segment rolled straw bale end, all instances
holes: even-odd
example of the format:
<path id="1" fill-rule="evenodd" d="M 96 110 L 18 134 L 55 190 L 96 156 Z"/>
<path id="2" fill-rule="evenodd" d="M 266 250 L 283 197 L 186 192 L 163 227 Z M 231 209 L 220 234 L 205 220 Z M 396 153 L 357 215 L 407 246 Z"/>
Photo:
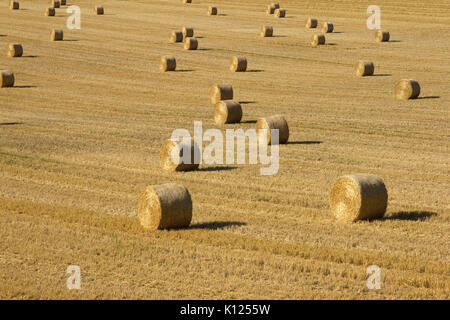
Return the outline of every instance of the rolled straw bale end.
<path id="1" fill-rule="evenodd" d="M 171 71 L 175 71 L 176 69 L 176 61 L 175 57 L 169 56 L 164 56 L 160 58 L 160 71 L 164 72 Z"/>
<path id="2" fill-rule="evenodd" d="M 341 177 L 337 179 L 332 187 L 330 194 L 330 206 L 337 220 L 345 222 L 352 222 L 360 220 L 369 220 L 383 217 L 386 211 L 388 200 L 388 194 L 384 183 L 379 177 L 368 174 L 356 174 Z"/>
<path id="3" fill-rule="evenodd" d="M 390 38 L 390 33 L 388 31 L 378 30 L 375 33 L 375 38 L 377 42 L 388 42 Z"/>
<path id="4" fill-rule="evenodd" d="M 192 209 L 193 209 L 191 196 L 187 188 L 179 184 L 165 184 L 161 185 L 149 186 L 141 192 L 138 202 L 138 217 L 142 226 L 148 230 L 155 231 L 159 229 L 167 229 L 186 228 L 190 225 L 192 218 Z"/>
<path id="5" fill-rule="evenodd" d="M 94 9 L 94 13 L 97 15 L 103 15 L 104 13 L 104 8 L 101 6 L 95 6 Z"/>
<path id="6" fill-rule="evenodd" d="M 279 8 L 281 9 L 276 9 L 274 14 L 276 14 L 274 15 L 278 18 L 284 18 L 286 15 L 286 10 L 284 9 Z"/>
<path id="7" fill-rule="evenodd" d="M 244 57 L 238 57 L 236 56 L 232 58 L 230 65 L 230 70 L 233 72 L 245 72 L 247 68 L 247 59 Z"/>
<path id="8" fill-rule="evenodd" d="M 334 26 L 333 24 L 329 22 L 325 22 L 322 26 L 322 33 L 332 33 L 334 30 Z"/>
<path id="9" fill-rule="evenodd" d="M 420 94 L 421 88 L 418 82 L 418 81 L 411 79 L 403 79 L 396 83 L 394 91 L 395 91 L 395 98 L 398 100 L 403 100 L 416 99 Z"/>
<path id="10" fill-rule="evenodd" d="M 307 19 L 306 28 L 311 29 L 313 28 L 317 28 L 318 24 L 318 20 L 314 18 L 310 18 L 308 20 Z"/>
<path id="11" fill-rule="evenodd" d="M 268 5 L 267 10 L 266 9 L 267 14 L 271 15 L 272 13 L 273 15 L 276 9 L 276 7 L 272 4 L 273 5 Z"/>
<path id="12" fill-rule="evenodd" d="M 183 27 L 182 30 L 182 34 L 184 38 L 193 37 L 194 35 L 194 29 L 191 27 Z"/>
<path id="13" fill-rule="evenodd" d="M 208 9 L 208 15 L 216 15 L 218 14 L 218 10 L 217 7 L 211 6 Z"/>
<path id="14" fill-rule="evenodd" d="M 7 53 L 9 57 L 21 57 L 23 54 L 23 48 L 21 44 L 9 44 L 8 48 Z"/>
<path id="15" fill-rule="evenodd" d="M 60 4 L 62 5 L 66 5 L 66 0 L 60 0 Z"/>
<path id="16" fill-rule="evenodd" d="M 259 143 L 266 143 L 269 145 L 276 144 L 276 141 L 273 141 L 272 136 L 271 130 L 278 130 L 279 134 L 279 139 L 278 144 L 287 144 L 289 137 L 289 128 L 287 122 L 284 117 L 278 115 L 273 116 L 259 119 L 256 124 L 256 129 Z"/>
<path id="17" fill-rule="evenodd" d="M 19 8 L 20 6 L 18 1 L 10 1 L 9 6 L 10 9 L 13 10 L 19 10 Z"/>
<path id="18" fill-rule="evenodd" d="M 319 45 L 324 45 L 326 41 L 325 35 L 321 34 L 316 34 L 311 37 L 311 44 L 313 47 L 317 47 Z"/>
<path id="19" fill-rule="evenodd" d="M 55 16 L 55 8 L 51 7 L 47 7 L 49 8 L 46 8 L 45 15 L 48 16 Z"/>
<path id="20" fill-rule="evenodd" d="M 271 6 L 274 6 L 275 9 L 279 9 L 280 7 L 279 3 L 272 3 Z"/>
<path id="21" fill-rule="evenodd" d="M 164 142 L 161 147 L 160 152 L 160 159 L 161 167 L 166 171 L 176 172 L 177 171 L 192 171 L 198 169 L 199 163 L 195 163 L 197 153 L 197 158 L 199 158 L 200 149 L 193 139 L 188 142 L 183 141 L 179 142 L 169 139 Z"/>
<path id="22" fill-rule="evenodd" d="M 51 5 L 53 8 L 60 8 L 61 2 L 58 0 L 52 0 Z"/>
<path id="23" fill-rule="evenodd" d="M 14 73 L 11 71 L 7 70 L 3 70 L 2 72 L 1 70 L 0 87 L 13 87 L 14 85 L 15 80 Z"/>
<path id="24" fill-rule="evenodd" d="M 187 50 L 197 50 L 198 46 L 198 40 L 195 38 L 186 38 L 184 44 L 184 49 Z"/>
<path id="25" fill-rule="evenodd" d="M 221 125 L 233 123 L 239 123 L 242 118 L 242 110 L 241 106 L 238 102 L 231 100 L 224 100 L 217 103 L 214 108 L 214 118 L 216 125 Z"/>
<path id="26" fill-rule="evenodd" d="M 262 26 L 261 29 L 261 36 L 264 37 L 272 37 L 273 35 L 273 27 L 271 26 Z"/>
<path id="27" fill-rule="evenodd" d="M 355 66 L 355 72 L 357 76 L 361 77 L 366 76 L 370 76 L 374 74 L 374 65 L 372 62 L 362 61 L 358 61 Z"/>
<path id="28" fill-rule="evenodd" d="M 183 40 L 183 36 L 182 32 L 178 31 L 172 31 L 170 38 L 170 42 L 174 43 L 178 42 L 182 42 Z"/>
<path id="29" fill-rule="evenodd" d="M 51 35 L 51 40 L 54 41 L 62 41 L 63 39 L 63 30 L 61 30 L 53 29 Z"/>
<path id="30" fill-rule="evenodd" d="M 192 0 L 183 0 L 184 5 L 185 4 L 189 4 L 192 3 Z"/>
<path id="31" fill-rule="evenodd" d="M 210 89 L 210 94 L 211 102 L 214 106 L 215 105 L 220 101 L 225 100 L 233 100 L 233 90 L 232 85 L 225 85 L 215 84 L 217 85 L 213 85 Z"/>

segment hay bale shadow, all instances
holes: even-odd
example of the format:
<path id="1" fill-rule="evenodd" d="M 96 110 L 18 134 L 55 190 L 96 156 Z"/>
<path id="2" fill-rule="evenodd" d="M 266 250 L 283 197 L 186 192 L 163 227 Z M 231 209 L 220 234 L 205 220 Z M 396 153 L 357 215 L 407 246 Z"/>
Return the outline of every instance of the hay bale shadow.
<path id="1" fill-rule="evenodd" d="M 227 166 L 217 166 L 213 167 L 210 167 L 200 168 L 195 171 L 205 172 L 222 171 L 228 171 L 232 170 L 237 169 L 237 167 Z"/>
<path id="2" fill-rule="evenodd" d="M 0 123 L 0 126 L 5 126 L 20 125 L 24 123 L 20 122 L 6 122 L 4 123 Z"/>
<path id="3" fill-rule="evenodd" d="M 300 145 L 308 145 L 317 144 L 321 144 L 324 142 L 320 141 L 288 141 L 287 144 Z"/>
<path id="4" fill-rule="evenodd" d="M 248 120 L 244 121 L 241 121 L 242 124 L 256 124 L 257 122 L 257 120 Z"/>
<path id="5" fill-rule="evenodd" d="M 420 100 L 423 99 L 438 99 L 441 97 L 439 96 L 426 96 L 422 97 L 417 97 L 416 99 Z"/>
<path id="6" fill-rule="evenodd" d="M 189 229 L 204 229 L 213 230 L 224 229 L 228 227 L 237 226 L 243 226 L 247 225 L 247 223 L 235 221 L 214 221 L 212 222 L 198 223 L 190 226 Z"/>
<path id="7" fill-rule="evenodd" d="M 256 103 L 256 101 L 239 101 L 240 104 L 252 104 Z"/>
<path id="8" fill-rule="evenodd" d="M 387 220 L 392 220 L 411 221 L 423 221 L 427 220 L 432 217 L 439 215 L 435 212 L 421 211 L 409 211 L 411 212 L 404 211 L 400 211 L 402 212 L 397 212 L 385 217 L 381 218 L 380 220 L 386 221 Z"/>

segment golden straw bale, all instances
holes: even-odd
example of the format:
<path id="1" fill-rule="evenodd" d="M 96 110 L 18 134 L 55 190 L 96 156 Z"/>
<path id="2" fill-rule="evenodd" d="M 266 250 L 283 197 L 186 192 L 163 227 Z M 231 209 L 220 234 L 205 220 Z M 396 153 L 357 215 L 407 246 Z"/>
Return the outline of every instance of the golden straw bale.
<path id="1" fill-rule="evenodd" d="M 374 66 L 373 62 L 362 61 L 358 61 L 355 66 L 355 71 L 357 76 L 361 77 L 366 76 L 370 76 L 374 74 Z"/>
<path id="2" fill-rule="evenodd" d="M 66 5 L 66 0 L 60 0 L 60 4 L 62 5 Z"/>
<path id="3" fill-rule="evenodd" d="M 56 12 L 55 8 L 51 7 L 47 7 L 49 8 L 46 8 L 45 15 L 48 16 L 55 16 L 55 10 Z"/>
<path id="4" fill-rule="evenodd" d="M 324 45 L 326 40 L 325 35 L 321 34 L 314 34 L 316 35 L 312 35 L 311 40 L 311 44 L 314 48 L 315 47 L 319 45 Z"/>
<path id="5" fill-rule="evenodd" d="M 232 58 L 230 65 L 230 70 L 234 72 L 245 72 L 247 68 L 247 59 L 244 57 L 238 57 L 236 56 Z"/>
<path id="6" fill-rule="evenodd" d="M 256 129 L 258 137 L 258 141 L 261 143 L 265 142 L 264 139 L 266 134 L 267 140 L 268 145 L 277 143 L 271 139 L 271 129 L 279 129 L 279 144 L 287 144 L 289 137 L 289 128 L 287 122 L 284 117 L 278 115 L 273 116 L 259 119 L 256 124 Z"/>
<path id="7" fill-rule="evenodd" d="M 387 31 L 377 30 L 375 33 L 375 38 L 377 42 L 388 42 L 390 38 L 390 33 Z"/>
<path id="8" fill-rule="evenodd" d="M 232 100 L 224 100 L 217 103 L 214 108 L 214 120 L 216 125 L 220 125 L 234 123 L 239 123 L 242 118 L 242 114 L 243 114 L 241 105 L 237 102 Z"/>
<path id="9" fill-rule="evenodd" d="M 262 26 L 261 29 L 261 36 L 264 37 L 272 37 L 273 35 L 273 27 L 271 26 Z"/>
<path id="10" fill-rule="evenodd" d="M 63 30 L 59 30 L 53 29 L 51 35 L 51 40 L 54 41 L 62 41 L 63 39 Z"/>
<path id="11" fill-rule="evenodd" d="M 185 4 L 189 4 L 192 3 L 192 0 L 183 0 L 184 5 Z"/>
<path id="12" fill-rule="evenodd" d="M 164 72 L 169 71 L 175 71 L 176 67 L 176 61 L 175 57 L 169 56 L 164 56 L 160 58 L 160 71 Z"/>
<path id="13" fill-rule="evenodd" d="M 192 213 L 193 209 L 191 195 L 185 186 L 172 183 L 168 184 L 149 186 L 142 191 L 139 197 L 138 206 L 138 216 L 141 224 L 145 229 L 153 231 L 164 229 L 169 229 L 186 228 L 190 225 L 192 218 Z"/>
<path id="14" fill-rule="evenodd" d="M 208 11 L 207 11 L 209 15 L 216 15 L 218 14 L 218 10 L 217 7 L 211 6 L 209 6 L 208 9 Z"/>
<path id="15" fill-rule="evenodd" d="M 232 100 L 233 98 L 233 89 L 231 85 L 222 85 L 216 84 L 211 87 L 210 90 L 211 103 L 215 105 L 216 104 L 220 101 L 225 100 Z"/>
<path id="16" fill-rule="evenodd" d="M 376 176 L 368 174 L 357 174 L 340 177 L 336 180 L 330 192 L 330 206 L 337 220 L 345 222 L 353 222 L 359 220 L 363 220 L 379 218 L 383 217 L 386 211 L 388 200 L 388 194 L 385 186 L 382 180 Z"/>
<path id="17" fill-rule="evenodd" d="M 10 57 L 21 57 L 23 54 L 23 48 L 21 44 L 9 44 L 8 47 L 7 51 L 7 55 Z"/>
<path id="18" fill-rule="evenodd" d="M 183 35 L 181 31 L 172 31 L 170 38 L 170 41 L 174 43 L 178 42 L 182 42 L 183 40 Z"/>
<path id="19" fill-rule="evenodd" d="M 274 5 L 272 4 L 273 5 L 268 5 L 266 12 L 270 15 L 270 14 L 274 14 L 274 13 L 276 9 Z"/>
<path id="20" fill-rule="evenodd" d="M 334 26 L 333 24 L 329 22 L 325 22 L 324 24 L 323 22 L 322 29 L 322 33 L 332 33 L 334 30 Z"/>
<path id="21" fill-rule="evenodd" d="M 59 0 L 52 0 L 51 3 L 51 7 L 56 8 L 60 8 L 61 3 L 60 2 Z"/>
<path id="22" fill-rule="evenodd" d="M 281 9 L 276 9 L 274 15 L 279 18 L 284 18 L 286 15 L 286 10 L 284 9 L 279 8 Z"/>
<path id="23" fill-rule="evenodd" d="M 182 30 L 182 34 L 184 38 L 193 37 L 194 35 L 194 29 L 191 27 L 183 27 Z"/>
<path id="24" fill-rule="evenodd" d="M 306 28 L 310 28 L 309 29 L 313 28 L 317 28 L 318 24 L 318 20 L 314 18 L 308 18 L 306 25 Z"/>
<path id="25" fill-rule="evenodd" d="M 198 169 L 199 163 L 195 164 L 195 154 L 199 157 L 200 150 L 198 146 L 192 138 L 189 142 L 183 141 L 179 142 L 169 139 L 162 144 L 160 151 L 160 160 L 161 166 L 164 170 L 173 172 L 184 171 L 192 171 Z M 190 160 L 188 157 L 187 163 L 183 163 L 183 157 L 185 150 L 190 150 Z"/>
<path id="26" fill-rule="evenodd" d="M 272 3 L 271 6 L 274 6 L 275 9 L 279 9 L 280 7 L 279 3 Z"/>
<path id="27" fill-rule="evenodd" d="M 402 100 L 415 99 L 420 96 L 421 88 L 418 82 L 418 81 L 411 79 L 403 79 L 396 83 L 394 91 L 395 91 L 395 98 L 398 100 Z"/>
<path id="28" fill-rule="evenodd" d="M 101 6 L 95 6 L 94 9 L 94 13 L 97 15 L 103 15 L 104 13 L 104 8 Z"/>
<path id="29" fill-rule="evenodd" d="M 0 87 L 13 87 L 14 85 L 15 80 L 14 73 L 11 71 L 6 70 L 2 70 L 1 73 L 0 83 Z"/>
<path id="30" fill-rule="evenodd" d="M 9 4 L 9 8 L 12 10 L 19 10 L 19 2 L 17 1 L 10 1 Z"/>
<path id="31" fill-rule="evenodd" d="M 197 50 L 198 46 L 198 40 L 195 38 L 186 38 L 184 44 L 184 49 L 187 50 Z"/>

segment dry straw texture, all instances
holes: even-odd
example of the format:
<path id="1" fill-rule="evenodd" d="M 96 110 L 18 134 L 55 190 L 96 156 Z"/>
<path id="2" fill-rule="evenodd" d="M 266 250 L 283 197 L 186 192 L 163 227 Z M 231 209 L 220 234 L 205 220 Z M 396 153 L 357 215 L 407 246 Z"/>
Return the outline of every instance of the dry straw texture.
<path id="1" fill-rule="evenodd" d="M 10 1 L 9 6 L 10 9 L 13 10 L 18 10 L 19 8 L 19 2 L 15 1 Z"/>
<path id="2" fill-rule="evenodd" d="M 220 101 L 225 100 L 232 100 L 233 98 L 233 90 L 232 85 L 223 85 L 215 84 L 217 85 L 213 85 L 210 89 L 210 93 L 211 103 L 215 105 L 216 104 Z"/>
<path id="3" fill-rule="evenodd" d="M 7 51 L 7 55 L 10 57 L 21 57 L 23 54 L 23 48 L 21 44 L 9 44 L 8 47 Z"/>
<path id="4" fill-rule="evenodd" d="M 370 76 L 374 74 L 374 65 L 372 62 L 362 61 L 358 61 L 355 66 L 355 72 L 357 76 L 361 77 L 366 76 Z"/>
<path id="5" fill-rule="evenodd" d="M 274 13 L 276 9 L 276 7 L 272 4 L 273 5 L 268 5 L 266 12 L 269 14 L 274 14 Z"/>
<path id="6" fill-rule="evenodd" d="M 161 147 L 160 152 L 160 163 L 163 170 L 174 172 L 179 171 L 192 171 L 198 169 L 199 163 L 195 164 L 195 154 L 199 157 L 200 150 L 198 146 L 193 139 L 187 142 L 183 141 L 179 142 L 169 139 L 164 142 Z M 183 156 L 185 151 L 190 151 L 190 160 L 188 156 L 186 162 L 187 163 L 183 163 Z"/>
<path id="7" fill-rule="evenodd" d="M 14 86 L 15 78 L 13 73 L 14 72 L 5 70 L 6 71 L 1 71 L 0 87 L 12 87 Z"/>
<path id="8" fill-rule="evenodd" d="M 281 18 L 285 17 L 286 15 L 286 10 L 284 9 L 276 9 L 274 14 L 275 14 L 276 17 Z"/>
<path id="9" fill-rule="evenodd" d="M 359 220 L 363 220 L 379 218 L 383 217 L 386 211 L 388 200 L 388 194 L 385 186 L 382 180 L 376 176 L 367 174 L 356 174 L 341 177 L 337 179 L 332 188 L 330 194 L 330 206 L 337 220 L 347 222 L 353 222 Z"/>
<path id="10" fill-rule="evenodd" d="M 334 30 L 334 26 L 333 24 L 329 22 L 325 22 L 322 26 L 322 33 L 332 33 Z"/>
<path id="11" fill-rule="evenodd" d="M 421 89 L 419 84 L 418 81 L 411 79 L 403 79 L 396 83 L 394 91 L 395 91 L 395 97 L 397 100 L 401 100 L 416 99 L 420 94 Z"/>
<path id="12" fill-rule="evenodd" d="M 273 27 L 271 26 L 262 26 L 261 29 L 261 36 L 264 37 L 272 37 L 273 35 Z"/>
<path id="13" fill-rule="evenodd" d="M 176 61 L 175 57 L 169 56 L 164 56 L 160 58 L 160 71 L 164 72 L 169 71 L 175 71 L 176 67 Z"/>
<path id="14" fill-rule="evenodd" d="M 62 41 L 63 39 L 63 30 L 59 30 L 53 29 L 51 35 L 51 40 L 54 41 Z"/>
<path id="15" fill-rule="evenodd" d="M 310 29 L 313 28 L 317 28 L 318 24 L 318 20 L 314 18 L 308 18 L 307 22 L 306 23 L 306 28 Z"/>
<path id="16" fill-rule="evenodd" d="M 191 27 L 183 27 L 182 30 L 182 34 L 184 38 L 193 37 L 194 35 L 194 29 Z"/>
<path id="17" fill-rule="evenodd" d="M 271 129 L 279 129 L 279 144 L 284 144 L 288 142 L 289 136 L 289 128 L 287 122 L 284 117 L 279 115 L 275 115 L 270 117 L 262 118 L 257 121 L 256 126 L 257 133 L 260 143 L 264 143 L 265 134 L 267 138 L 267 145 L 274 144 L 277 142 L 271 140 Z"/>
<path id="18" fill-rule="evenodd" d="M 217 103 L 214 108 L 214 120 L 216 125 L 220 125 L 232 123 L 238 123 L 241 121 L 243 112 L 241 106 L 238 102 L 231 100 L 225 100 Z"/>
<path id="19" fill-rule="evenodd" d="M 183 40 L 183 33 L 179 31 L 172 31 L 170 38 L 170 41 L 174 43 L 178 42 L 182 42 Z"/>
<path id="20" fill-rule="evenodd" d="M 103 15 L 104 13 L 104 8 L 101 6 L 95 6 L 94 11 L 96 15 Z"/>
<path id="21" fill-rule="evenodd" d="M 56 12 L 55 8 L 51 7 L 47 7 L 49 8 L 46 8 L 45 15 L 48 16 L 55 16 L 55 10 Z"/>
<path id="22" fill-rule="evenodd" d="M 186 50 L 197 50 L 198 46 L 198 40 L 195 38 L 187 38 L 185 39 L 184 48 Z"/>
<path id="23" fill-rule="evenodd" d="M 218 10 L 217 7 L 211 6 L 208 9 L 208 14 L 211 15 L 216 15 L 218 14 Z"/>
<path id="24" fill-rule="evenodd" d="M 326 40 L 325 37 L 325 35 L 321 34 L 316 34 L 311 37 L 311 44 L 314 48 L 315 47 L 319 45 L 324 45 Z"/>
<path id="25" fill-rule="evenodd" d="M 52 0 L 51 5 L 53 8 L 60 8 L 61 2 L 58 0 Z"/>
<path id="26" fill-rule="evenodd" d="M 375 38 L 377 42 L 388 42 L 390 38 L 390 33 L 387 31 L 377 30 L 375 33 Z"/>
<path id="27" fill-rule="evenodd" d="M 238 57 L 236 56 L 231 59 L 230 68 L 230 70 L 234 72 L 245 72 L 247 69 L 247 59 L 244 57 Z"/>
<path id="28" fill-rule="evenodd" d="M 170 183 L 161 185 L 149 186 L 141 192 L 138 203 L 138 215 L 141 225 L 146 229 L 153 231 L 160 229 L 185 228 L 190 225 L 192 218 L 192 200 L 189 191 L 183 185 Z"/>

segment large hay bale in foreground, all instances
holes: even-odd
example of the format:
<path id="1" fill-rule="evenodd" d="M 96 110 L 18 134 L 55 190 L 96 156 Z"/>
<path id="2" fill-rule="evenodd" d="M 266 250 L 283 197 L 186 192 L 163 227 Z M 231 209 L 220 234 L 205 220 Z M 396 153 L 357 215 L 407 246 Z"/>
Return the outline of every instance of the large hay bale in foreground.
<path id="1" fill-rule="evenodd" d="M 61 3 L 60 2 L 59 0 L 52 0 L 51 2 L 51 6 L 54 8 L 60 8 Z"/>
<path id="2" fill-rule="evenodd" d="M 53 29 L 51 35 L 51 40 L 54 41 L 62 41 L 63 39 L 63 30 L 61 30 Z"/>
<path id="3" fill-rule="evenodd" d="M 14 73 L 11 71 L 7 70 L 3 70 L 2 72 L 1 70 L 0 87 L 13 87 L 14 85 L 15 80 Z"/>
<path id="4" fill-rule="evenodd" d="M 12 10 L 19 10 L 19 2 L 17 1 L 10 1 L 9 4 L 9 8 Z"/>
<path id="5" fill-rule="evenodd" d="M 210 90 L 211 103 L 215 105 L 216 104 L 220 101 L 225 100 L 232 100 L 233 98 L 233 90 L 232 85 L 222 85 L 216 84 L 211 87 Z"/>
<path id="6" fill-rule="evenodd" d="M 216 125 L 220 125 L 234 123 L 239 123 L 242 118 L 242 114 L 243 114 L 241 105 L 237 102 L 232 100 L 224 100 L 217 103 L 214 108 L 214 120 Z"/>
<path id="7" fill-rule="evenodd" d="M 198 46 L 198 40 L 195 38 L 186 38 L 184 44 L 184 49 L 187 50 L 197 50 Z"/>
<path id="8" fill-rule="evenodd" d="M 265 26 L 265 25 L 261 27 L 261 36 L 264 37 L 272 37 L 273 35 L 273 27 L 271 26 Z"/>
<path id="9" fill-rule="evenodd" d="M 217 7 L 211 6 L 209 6 L 208 9 L 208 15 L 216 15 L 218 14 L 218 10 Z"/>
<path id="10" fill-rule="evenodd" d="M 306 23 L 306 28 L 310 29 L 315 28 L 317 28 L 318 24 L 318 20 L 315 18 L 308 18 L 307 22 Z"/>
<path id="11" fill-rule="evenodd" d="M 21 57 L 23 54 L 23 48 L 21 44 L 9 44 L 8 47 L 7 51 L 7 55 L 10 57 Z"/>
<path id="12" fill-rule="evenodd" d="M 192 138 L 188 143 L 184 141 L 179 142 L 169 139 L 162 144 L 160 151 L 160 160 L 161 166 L 164 170 L 173 172 L 188 171 L 192 171 L 198 169 L 199 163 L 195 164 L 195 153 L 199 158 L 200 150 L 198 146 Z M 187 149 L 190 154 L 190 159 L 183 163 L 183 156 Z"/>
<path id="13" fill-rule="evenodd" d="M 277 115 L 274 116 L 259 119 L 256 124 L 256 129 L 259 143 L 263 143 L 266 135 L 267 139 L 267 143 L 268 145 L 272 144 L 276 144 L 276 142 L 272 140 L 271 129 L 279 129 L 279 144 L 284 144 L 288 142 L 289 136 L 289 128 L 287 122 L 283 116 Z"/>
<path id="14" fill-rule="evenodd" d="M 183 33 L 179 31 L 172 31 L 170 38 L 170 42 L 175 43 L 184 41 L 183 40 Z"/>
<path id="15" fill-rule="evenodd" d="M 273 5 L 268 5 L 267 10 L 266 9 L 267 14 L 272 15 L 270 14 L 274 14 L 274 13 L 277 8 L 272 4 Z"/>
<path id="16" fill-rule="evenodd" d="M 359 220 L 368 220 L 383 217 L 386 211 L 388 200 L 388 194 L 385 186 L 382 180 L 377 176 L 366 174 L 356 174 L 341 177 L 337 179 L 332 188 L 330 194 L 330 206 L 337 220 L 347 222 L 353 222 Z"/>
<path id="17" fill-rule="evenodd" d="M 395 97 L 397 100 L 401 100 L 416 99 L 420 94 L 421 88 L 418 82 L 418 81 L 411 79 L 403 79 L 396 83 L 394 91 L 395 91 Z"/>
<path id="18" fill-rule="evenodd" d="M 230 65 L 230 70 L 233 72 L 245 72 L 247 68 L 247 59 L 244 57 L 238 57 L 236 56 L 232 58 Z"/>
<path id="19" fill-rule="evenodd" d="M 104 13 L 104 8 L 101 6 L 95 6 L 94 9 L 94 13 L 97 15 L 103 15 Z"/>
<path id="20" fill-rule="evenodd" d="M 182 185 L 181 184 L 169 184 L 149 186 L 141 192 L 138 203 L 138 215 L 141 225 L 146 229 L 153 231 L 160 229 L 166 229 L 185 228 L 190 225 L 192 218 L 192 209 L 193 209 L 191 196 L 187 188 Z"/>
<path id="21" fill-rule="evenodd" d="M 51 7 L 48 7 L 47 9 L 46 7 L 45 16 L 55 16 L 55 12 L 56 12 L 55 8 Z"/>
<path id="22" fill-rule="evenodd" d="M 175 57 L 169 56 L 164 56 L 160 58 L 160 71 L 164 72 L 169 71 L 175 71 L 176 67 L 176 61 Z"/>
<path id="23" fill-rule="evenodd" d="M 390 38 L 390 33 L 387 31 L 377 30 L 375 33 L 375 38 L 377 42 L 388 42 Z"/>
<path id="24" fill-rule="evenodd" d="M 280 9 L 276 9 L 274 15 L 278 18 L 284 18 L 286 15 L 286 10 L 284 9 L 278 8 Z"/>
<path id="25" fill-rule="evenodd" d="M 321 34 L 314 34 L 316 35 L 312 35 L 311 40 L 311 44 L 314 48 L 315 47 L 319 45 L 324 45 L 326 41 L 325 35 Z"/>
<path id="26" fill-rule="evenodd" d="M 194 29 L 191 27 L 183 27 L 182 30 L 182 34 L 184 38 L 185 39 L 189 37 L 193 37 L 194 35 Z"/>
<path id="27" fill-rule="evenodd" d="M 322 33 L 332 33 L 334 30 L 334 26 L 333 24 L 329 22 L 325 22 L 322 26 Z"/>
<path id="28" fill-rule="evenodd" d="M 374 66 L 373 62 L 363 61 L 358 61 L 355 66 L 355 72 L 357 76 L 361 77 L 366 76 L 370 76 L 374 74 Z"/>

